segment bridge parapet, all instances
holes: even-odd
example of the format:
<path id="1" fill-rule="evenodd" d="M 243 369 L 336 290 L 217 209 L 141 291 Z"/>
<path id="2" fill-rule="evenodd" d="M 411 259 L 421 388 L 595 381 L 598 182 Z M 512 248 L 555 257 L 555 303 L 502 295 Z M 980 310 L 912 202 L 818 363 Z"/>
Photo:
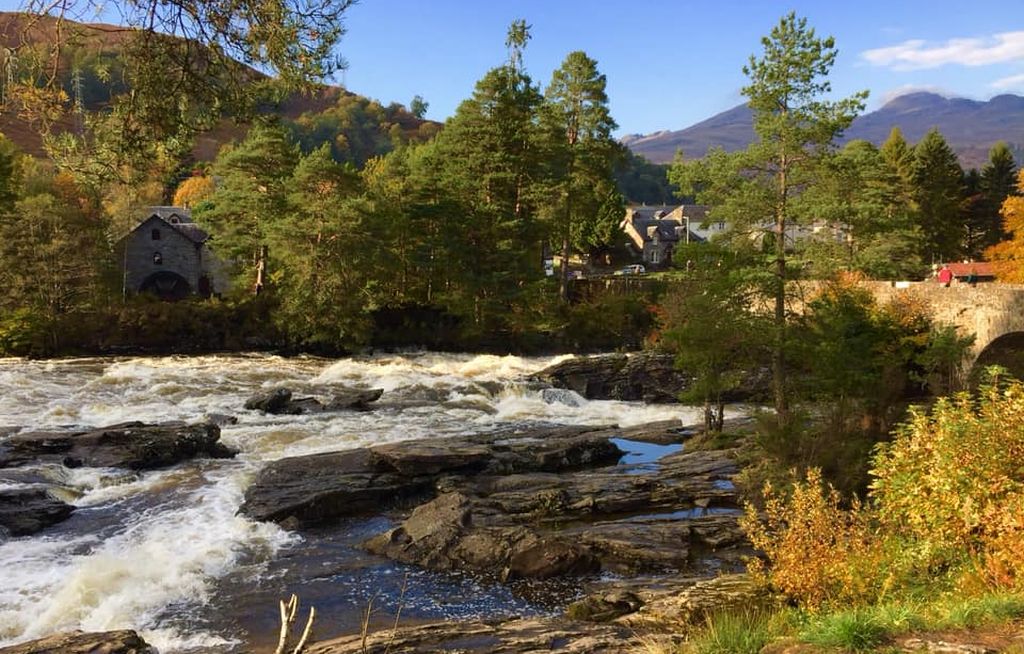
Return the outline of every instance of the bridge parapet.
<path id="1" fill-rule="evenodd" d="M 937 322 L 956 325 L 965 334 L 974 334 L 976 338 L 968 363 L 972 365 L 981 353 L 993 342 L 1003 336 L 1024 331 L 1024 285 L 1016 285 L 996 283 L 981 283 L 976 285 L 956 284 L 946 287 L 933 281 L 923 282 L 864 282 L 862 286 L 869 289 L 879 302 L 886 302 L 901 293 L 910 293 L 928 305 L 933 317 Z"/>

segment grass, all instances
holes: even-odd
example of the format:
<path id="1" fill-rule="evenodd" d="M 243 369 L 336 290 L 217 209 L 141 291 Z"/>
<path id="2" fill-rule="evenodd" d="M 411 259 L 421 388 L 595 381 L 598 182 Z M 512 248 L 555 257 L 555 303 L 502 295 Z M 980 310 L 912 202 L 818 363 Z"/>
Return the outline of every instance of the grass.
<path id="1" fill-rule="evenodd" d="M 697 654 L 756 654 L 776 636 L 776 625 L 772 618 L 772 614 L 763 610 L 752 609 L 744 611 L 719 613 L 709 617 L 704 627 L 698 631 L 690 641 L 691 651 Z"/>
<path id="2" fill-rule="evenodd" d="M 930 627 L 936 629 L 965 629 L 995 623 L 1006 622 L 1024 617 L 1024 595 L 1017 593 L 1008 593 L 1003 592 L 986 594 L 978 597 L 960 598 L 946 598 L 933 605 Z"/>
<path id="3" fill-rule="evenodd" d="M 650 642 L 644 650 L 650 654 L 665 654 L 683 652 L 687 654 L 756 654 L 773 641 L 780 638 L 792 639 L 829 651 L 861 652 L 890 650 L 896 637 L 912 633 L 935 631 L 954 631 L 1004 623 L 1024 618 L 1024 593 L 994 592 L 974 597 L 941 596 L 928 601 L 910 598 L 874 605 L 814 614 L 790 608 L 772 610 L 752 609 L 718 613 L 708 618 L 705 624 L 694 632 L 682 648 L 663 643 Z"/>

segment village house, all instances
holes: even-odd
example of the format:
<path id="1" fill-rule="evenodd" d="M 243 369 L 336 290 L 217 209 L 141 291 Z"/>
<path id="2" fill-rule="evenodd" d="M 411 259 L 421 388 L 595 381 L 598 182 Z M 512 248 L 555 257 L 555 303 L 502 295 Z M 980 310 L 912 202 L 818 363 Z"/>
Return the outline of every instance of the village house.
<path id="1" fill-rule="evenodd" d="M 696 243 L 709 241 L 728 231 L 731 225 L 723 221 L 716 221 L 713 215 L 709 216 L 707 205 L 680 205 L 676 206 L 629 206 L 620 227 L 629 239 L 628 246 L 638 260 L 653 268 L 666 267 L 671 264 L 674 251 L 680 243 Z M 835 240 L 844 243 L 848 237 L 847 230 L 840 225 L 818 221 L 809 225 L 791 225 L 787 227 L 785 237 L 788 249 L 794 247 L 798 241 L 810 238 Z M 772 223 L 751 230 L 750 237 L 759 241 L 774 229 Z"/>
<path id="2" fill-rule="evenodd" d="M 117 251 L 122 263 L 123 287 L 124 294 L 151 293 L 165 300 L 178 300 L 193 294 L 203 297 L 221 294 L 227 290 L 227 280 L 220 262 L 207 246 L 209 235 L 193 222 L 190 210 L 179 207 L 159 206 L 146 208 L 145 219 L 118 242 Z"/>
<path id="3" fill-rule="evenodd" d="M 705 227 L 707 206 L 701 205 L 680 205 L 676 206 L 640 206 L 628 207 L 620 226 L 629 238 L 628 246 L 644 264 L 653 268 L 666 267 L 671 264 L 674 252 L 679 243 L 689 243 L 706 241 L 716 234 L 725 230 L 725 223 L 710 223 Z"/>

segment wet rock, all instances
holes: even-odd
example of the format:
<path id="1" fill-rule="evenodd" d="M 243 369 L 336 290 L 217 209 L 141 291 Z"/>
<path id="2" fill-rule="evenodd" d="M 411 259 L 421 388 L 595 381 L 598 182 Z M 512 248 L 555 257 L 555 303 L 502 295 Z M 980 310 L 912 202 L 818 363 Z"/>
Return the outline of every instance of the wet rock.
<path id="1" fill-rule="evenodd" d="M 74 510 L 73 506 L 65 503 L 54 497 L 44 488 L 33 487 L 10 489 L 0 489 L 0 533 L 5 533 L 15 537 L 34 534 L 54 524 L 61 522 L 69 517 Z"/>
<path id="2" fill-rule="evenodd" d="M 625 590 L 614 590 L 609 592 L 590 595 L 570 604 L 566 609 L 566 616 L 572 619 L 593 622 L 607 622 L 621 616 L 636 612 L 643 606 L 643 602 L 635 593 Z"/>
<path id="3" fill-rule="evenodd" d="M 554 618 L 535 618 L 499 621 L 443 622 L 382 631 L 367 635 L 365 642 L 360 634 L 314 644 L 307 650 L 308 654 L 433 654 L 439 652 L 488 652 L 496 654 L 535 654 L 539 652 L 557 651 L 572 654 L 623 654 L 642 650 L 642 641 L 630 630 L 614 624 L 600 625 L 575 622 Z"/>
<path id="4" fill-rule="evenodd" d="M 0 648 L 0 654 L 156 654 L 156 650 L 147 644 L 136 632 L 126 630 L 108 632 L 92 633 L 74 632 L 57 634 L 33 641 Z"/>
<path id="5" fill-rule="evenodd" d="M 61 432 L 31 432 L 15 435 L 0 444 L 0 467 L 16 466 L 31 462 L 58 462 L 67 467 L 114 467 L 138 470 L 167 467 L 194 458 L 232 458 L 235 452 L 219 442 L 220 428 L 212 423 L 189 424 L 181 423 L 147 424 L 139 422 L 131 422 L 85 431 Z"/>
<path id="6" fill-rule="evenodd" d="M 258 410 L 267 413 L 276 414 L 284 412 L 291 400 L 292 396 L 292 390 L 285 388 L 277 388 L 257 393 L 250 397 L 244 404 L 244 408 L 248 410 Z"/>
<path id="7" fill-rule="evenodd" d="M 629 354 L 614 354 L 568 359 L 536 373 L 532 378 L 558 388 L 569 389 L 589 400 L 643 401 L 650 403 L 674 403 L 679 401 L 679 395 L 690 387 L 692 376 L 675 368 L 673 354 L 653 351 Z M 725 401 L 740 402 L 766 397 L 770 387 L 770 371 L 758 368 L 746 374 L 739 387 L 726 393 Z"/>
<path id="8" fill-rule="evenodd" d="M 369 450 L 361 448 L 355 450 L 281 459 L 266 466 L 247 491 L 240 512 L 256 520 L 269 521 L 296 526 L 313 526 L 326 524 L 340 517 L 379 512 L 402 500 L 429 495 L 433 480 L 427 475 L 408 476 L 378 469 Z"/>
<path id="9" fill-rule="evenodd" d="M 293 398 L 291 390 L 286 388 L 276 388 L 255 394 L 246 401 L 244 407 L 249 410 L 258 410 L 265 413 L 281 415 L 297 415 L 349 410 L 369 410 L 371 404 L 382 396 L 382 389 L 346 389 L 336 393 L 328 402 L 322 402 L 314 397 Z"/>
<path id="10" fill-rule="evenodd" d="M 215 413 L 204 414 L 203 421 L 217 425 L 219 428 L 227 425 L 236 425 L 239 421 L 235 416 Z"/>
<path id="11" fill-rule="evenodd" d="M 518 471 L 542 470 L 555 472 L 586 466 L 614 463 L 622 454 L 606 434 L 594 434 L 596 427 L 562 427 L 531 430 L 527 432 L 480 435 L 461 438 L 428 439 L 341 452 L 283 459 L 265 466 L 247 492 L 241 512 L 257 520 L 281 522 L 294 518 L 291 524 L 310 526 L 326 524 L 341 517 L 378 512 L 414 500 L 427 501 L 434 497 L 449 476 L 463 477 L 478 474 L 508 474 Z"/>
<path id="12" fill-rule="evenodd" d="M 644 352 L 633 354 L 617 354 L 572 358 L 538 372 L 534 377 L 557 388 L 569 389 L 590 400 L 643 401 L 653 403 L 670 403 L 678 401 L 678 395 L 690 385 L 690 377 L 674 368 L 674 359 L 673 355 L 654 352 Z"/>
<path id="13" fill-rule="evenodd" d="M 659 470 L 645 475 L 629 475 L 619 466 L 556 473 L 534 472 L 500 475 L 485 473 L 445 479 L 436 485 L 447 492 L 415 509 L 400 525 L 365 542 L 367 550 L 398 561 L 437 570 L 465 570 L 499 576 L 504 580 L 541 579 L 603 571 L 633 574 L 647 570 L 670 571 L 692 568 L 697 554 L 745 546 L 745 539 L 738 525 L 734 491 L 719 483 L 736 472 L 735 462 L 723 452 L 697 452 L 669 457 Z M 594 440 L 615 432 L 599 431 L 586 435 Z M 738 555 L 724 557 L 738 564 Z"/>
<path id="14" fill-rule="evenodd" d="M 522 525 L 475 528 L 469 499 L 458 493 L 447 493 L 415 509 L 402 525 L 367 542 L 366 547 L 369 551 L 402 562 L 415 564 L 435 570 L 463 570 L 492 575 L 499 573 L 504 580 L 523 579 L 546 579 L 567 574 L 579 574 L 596 571 L 599 567 L 598 561 L 587 548 L 556 538 L 546 538 Z"/>

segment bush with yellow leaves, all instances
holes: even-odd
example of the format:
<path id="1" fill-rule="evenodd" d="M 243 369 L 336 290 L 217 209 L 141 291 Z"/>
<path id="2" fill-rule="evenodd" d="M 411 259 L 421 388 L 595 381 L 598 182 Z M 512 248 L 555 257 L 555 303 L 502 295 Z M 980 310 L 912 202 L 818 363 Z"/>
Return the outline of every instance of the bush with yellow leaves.
<path id="1" fill-rule="evenodd" d="M 768 585 L 809 608 L 816 609 L 826 605 L 855 603 L 877 595 L 882 581 L 880 564 L 883 555 L 870 525 L 869 512 L 856 501 L 849 510 L 841 507 L 839 492 L 824 484 L 819 469 L 810 469 L 805 482 L 795 483 L 790 496 L 786 497 L 767 484 L 764 491 L 765 505 L 763 516 L 749 504 L 741 523 L 753 545 L 765 554 L 770 566 L 757 559 L 750 561 L 750 571 Z"/>
<path id="2" fill-rule="evenodd" d="M 810 609 L 864 603 L 899 588 L 953 582 L 963 589 L 974 587 L 1024 589 L 1024 383 L 1002 379 L 995 372 L 975 396 L 964 392 L 938 401 L 930 412 L 912 411 L 910 419 L 895 431 L 893 441 L 879 446 L 875 456 L 868 504 L 842 508 L 838 492 L 822 483 L 820 472 L 812 470 L 787 498 L 768 486 L 763 516 L 749 506 L 743 524 L 753 544 L 764 553 L 768 564 L 755 560 L 751 570 L 776 589 Z"/>

